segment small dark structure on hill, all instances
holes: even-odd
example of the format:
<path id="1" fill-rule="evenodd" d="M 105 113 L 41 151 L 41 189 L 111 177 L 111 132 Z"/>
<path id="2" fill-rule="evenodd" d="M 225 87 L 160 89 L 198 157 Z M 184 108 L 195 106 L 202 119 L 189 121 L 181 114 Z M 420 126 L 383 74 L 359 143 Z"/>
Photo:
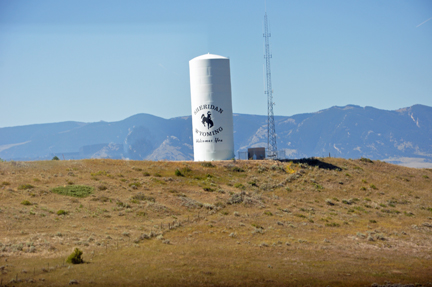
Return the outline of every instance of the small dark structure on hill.
<path id="1" fill-rule="evenodd" d="M 275 151 L 276 156 L 271 156 L 270 158 L 268 151 L 265 147 L 256 147 L 254 148 L 250 148 L 249 147 L 247 151 L 239 151 L 238 154 L 238 159 L 243 160 L 253 160 L 278 159 L 285 159 L 285 150 L 280 150 L 276 152 Z"/>
<path id="2" fill-rule="evenodd" d="M 257 160 L 264 160 L 266 157 L 265 148 L 263 147 L 259 147 L 255 148 L 248 148 L 248 159 Z"/>

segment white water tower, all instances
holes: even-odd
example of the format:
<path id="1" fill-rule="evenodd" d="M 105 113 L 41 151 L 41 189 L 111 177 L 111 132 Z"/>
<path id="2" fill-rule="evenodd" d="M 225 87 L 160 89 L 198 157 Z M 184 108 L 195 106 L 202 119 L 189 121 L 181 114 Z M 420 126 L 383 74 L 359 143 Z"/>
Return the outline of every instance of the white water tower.
<path id="1" fill-rule="evenodd" d="M 194 161 L 226 160 L 234 158 L 233 120 L 232 109 L 230 72 L 230 64 L 228 58 L 217 55 L 207 54 L 197 57 L 189 61 L 192 115 L 193 140 L 194 152 Z"/>

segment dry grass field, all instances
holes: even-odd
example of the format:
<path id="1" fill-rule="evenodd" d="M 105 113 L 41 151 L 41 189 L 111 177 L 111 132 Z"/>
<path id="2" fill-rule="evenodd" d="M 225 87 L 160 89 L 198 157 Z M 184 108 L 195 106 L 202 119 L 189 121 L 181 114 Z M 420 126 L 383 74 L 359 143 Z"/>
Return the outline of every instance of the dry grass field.
<path id="1" fill-rule="evenodd" d="M 432 286 L 432 170 L 407 168 L 377 161 L 322 158 L 317 160 L 290 162 L 262 161 L 230 161 L 206 163 L 187 162 L 102 160 L 11 162 L 0 162 L 0 286 L 64 286 L 77 283 L 81 286 L 366 286 L 395 283 Z M 68 264 L 64 261 L 76 247 L 83 251 L 84 264 Z"/>

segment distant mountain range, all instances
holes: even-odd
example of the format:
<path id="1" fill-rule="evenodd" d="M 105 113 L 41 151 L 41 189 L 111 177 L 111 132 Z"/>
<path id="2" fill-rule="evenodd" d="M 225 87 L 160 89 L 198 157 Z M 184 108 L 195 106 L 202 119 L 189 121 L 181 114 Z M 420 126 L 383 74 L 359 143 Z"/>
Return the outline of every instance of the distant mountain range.
<path id="1" fill-rule="evenodd" d="M 322 157 L 328 156 L 348 158 L 358 158 L 363 157 L 416 167 L 432 167 L 432 107 L 418 105 L 393 111 L 382 110 L 371 107 L 349 105 L 342 107 L 336 106 L 313 113 L 300 114 L 289 117 L 275 116 L 278 150 L 285 150 L 287 158 Z M 121 121 L 88 123 L 76 122 L 67 122 L 0 128 L 0 158 L 7 160 L 46 160 L 56 156 L 62 159 L 103 158 L 127 158 L 137 160 L 193 160 L 193 150 L 191 116 L 166 119 L 147 114 L 137 114 Z M 236 154 L 250 147 L 265 147 L 267 143 L 267 116 L 234 114 L 234 138 Z"/>

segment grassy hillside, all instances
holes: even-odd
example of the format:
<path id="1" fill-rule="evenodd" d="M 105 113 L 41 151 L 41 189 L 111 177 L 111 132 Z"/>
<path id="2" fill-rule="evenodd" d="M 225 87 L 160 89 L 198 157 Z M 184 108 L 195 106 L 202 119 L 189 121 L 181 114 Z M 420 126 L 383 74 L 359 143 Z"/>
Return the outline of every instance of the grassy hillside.
<path id="1" fill-rule="evenodd" d="M 327 158 L 310 161 L 288 162 L 260 161 L 231 161 L 207 163 L 98 160 L 22 162 L 0 162 L 0 280 L 9 286 L 51 286 L 64 286 L 76 280 L 81 286 L 126 286 L 139 285 L 212 286 L 253 285 L 268 286 L 367 286 L 389 282 L 432 284 L 432 170 L 407 168 L 382 162 Z M 68 265 L 65 261 L 76 247 L 83 251 L 84 264 Z"/>

